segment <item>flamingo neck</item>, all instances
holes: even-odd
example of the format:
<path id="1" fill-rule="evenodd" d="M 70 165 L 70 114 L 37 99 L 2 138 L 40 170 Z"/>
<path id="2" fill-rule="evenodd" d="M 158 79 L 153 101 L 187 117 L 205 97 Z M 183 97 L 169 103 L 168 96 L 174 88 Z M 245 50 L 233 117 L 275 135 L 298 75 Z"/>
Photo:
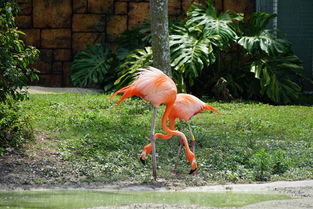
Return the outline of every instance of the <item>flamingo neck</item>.
<path id="1" fill-rule="evenodd" d="M 173 107 L 173 103 L 171 103 L 166 105 L 166 108 L 162 118 L 162 127 L 164 131 L 168 133 L 167 137 L 168 136 L 170 136 L 175 135 L 181 137 L 182 140 L 183 138 L 183 142 L 186 149 L 186 154 L 190 152 L 191 152 L 189 146 L 187 142 L 187 139 L 184 133 L 181 132 L 176 130 L 173 130 L 167 127 L 167 123 L 166 121 Z"/>

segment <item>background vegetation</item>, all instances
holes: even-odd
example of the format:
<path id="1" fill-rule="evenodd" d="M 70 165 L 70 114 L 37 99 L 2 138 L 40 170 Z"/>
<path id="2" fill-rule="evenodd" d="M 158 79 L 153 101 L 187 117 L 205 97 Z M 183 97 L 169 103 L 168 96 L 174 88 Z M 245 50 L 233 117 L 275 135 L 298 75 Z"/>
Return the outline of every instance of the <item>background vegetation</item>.
<path id="1" fill-rule="evenodd" d="M 269 29 L 268 24 L 277 16 L 265 13 L 255 13 L 247 17 L 242 14 L 231 11 L 217 12 L 210 0 L 205 5 L 194 3 L 183 20 L 170 22 L 170 31 L 171 61 L 173 75 L 173 79 L 177 85 L 179 92 L 186 92 L 201 96 L 208 96 L 223 100 L 242 99 L 251 99 L 278 104 L 286 104 L 295 103 L 302 91 L 302 83 L 305 78 L 300 74 L 303 69 L 302 64 L 298 57 L 293 53 L 291 45 L 284 37 L 282 32 Z M 102 67 L 101 62 L 97 62 L 95 58 L 101 53 L 96 52 L 100 46 L 90 47 L 86 50 L 89 58 L 85 59 L 81 57 L 82 52 L 76 57 L 73 67 L 74 72 L 72 78 L 75 84 L 85 86 L 89 84 L 100 83 L 105 86 L 105 90 L 110 90 L 113 86 L 112 81 L 115 80 L 116 89 L 128 84 L 133 80 L 138 68 L 152 65 L 151 38 L 149 34 L 149 24 L 146 23 L 123 33 L 119 42 L 118 48 L 115 52 L 107 53 L 104 59 L 111 64 L 110 71 L 108 65 Z M 101 71 L 106 74 L 106 81 L 99 81 L 94 79 L 87 83 L 84 78 Z M 80 63 L 92 61 L 97 68 L 86 68 Z M 102 47 L 102 52 L 107 51 L 106 46 Z M 77 79 L 79 73 L 82 79 Z M 126 43 L 132 43 L 129 47 Z"/>
<path id="2" fill-rule="evenodd" d="M 17 147 L 26 141 L 32 138 L 32 129 L 27 115 L 24 115 L 17 102 L 27 98 L 27 92 L 22 89 L 25 85 L 34 80 L 38 79 L 37 71 L 32 68 L 32 64 L 38 59 L 39 51 L 33 47 L 26 47 L 20 37 L 20 35 L 25 35 L 20 31 L 18 30 L 15 24 L 15 17 L 19 11 L 15 1 L 11 0 L 0 0 L 0 155 L 5 147 Z"/>

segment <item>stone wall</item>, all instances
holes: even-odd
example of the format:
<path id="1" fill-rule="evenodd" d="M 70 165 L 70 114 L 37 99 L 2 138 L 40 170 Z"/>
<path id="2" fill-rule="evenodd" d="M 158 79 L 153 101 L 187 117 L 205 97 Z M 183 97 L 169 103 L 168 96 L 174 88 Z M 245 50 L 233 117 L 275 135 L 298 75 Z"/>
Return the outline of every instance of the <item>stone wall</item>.
<path id="1" fill-rule="evenodd" d="M 19 28 L 26 33 L 25 40 L 27 44 L 35 46 L 41 51 L 41 56 L 40 60 L 35 66 L 40 72 L 40 80 L 36 85 L 51 86 L 70 86 L 69 78 L 71 62 L 75 54 L 81 50 L 86 48 L 87 45 L 102 41 L 114 46 L 114 41 L 118 38 L 120 33 L 137 25 L 143 22 L 143 20 L 149 18 L 149 0 L 17 0 L 21 9 L 20 16 L 15 19 Z M 230 9 L 240 12 L 249 13 L 255 11 L 255 6 L 254 1 L 248 0 L 215 0 L 215 5 L 219 10 Z M 169 0 L 169 16 L 177 16 L 185 13 L 193 0 Z"/>

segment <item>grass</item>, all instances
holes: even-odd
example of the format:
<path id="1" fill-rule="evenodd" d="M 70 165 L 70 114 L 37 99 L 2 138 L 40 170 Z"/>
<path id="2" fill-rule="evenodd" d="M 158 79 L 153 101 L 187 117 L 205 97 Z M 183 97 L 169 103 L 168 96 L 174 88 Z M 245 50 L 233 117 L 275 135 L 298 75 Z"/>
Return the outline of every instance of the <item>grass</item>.
<path id="1" fill-rule="evenodd" d="M 190 192 L 142 192 L 120 191 L 89 191 L 69 190 L 67 191 L 27 191 L 5 192 L 0 192 L 0 209 L 2 208 L 37 209 L 35 208 L 47 209 L 51 208 L 55 209 L 68 208 L 88 208 L 100 206 L 115 206 L 127 204 L 142 203 L 172 204 L 191 205 L 218 207 L 239 207 L 263 201 L 274 200 L 280 200 L 291 199 L 288 196 L 279 194 L 259 194 L 237 193 L 228 192 L 220 193 Z"/>
<path id="2" fill-rule="evenodd" d="M 178 138 L 174 137 L 168 141 L 158 140 L 156 144 L 158 156 L 158 177 L 168 179 L 181 180 L 187 184 L 196 185 L 221 181 L 248 182 L 258 180 L 290 180 L 311 178 L 313 174 L 313 144 L 312 140 L 313 132 L 313 108 L 309 106 L 275 106 L 254 102 L 245 101 L 228 103 L 218 102 L 210 102 L 208 103 L 220 111 L 222 115 L 206 112 L 196 115 L 192 120 L 192 125 L 197 142 L 196 154 L 199 169 L 197 177 L 188 176 L 190 166 L 182 153 L 179 165 L 179 176 L 171 175 L 177 152 Z M 142 149 L 148 142 L 152 109 L 150 105 L 139 99 L 129 99 L 123 102 L 118 110 L 115 106 L 116 101 L 110 103 L 108 95 L 100 94 L 93 95 L 83 94 L 62 94 L 60 95 L 31 95 L 29 100 L 22 103 L 22 107 L 31 115 L 34 129 L 56 140 L 45 146 L 52 146 L 63 160 L 72 162 L 71 170 L 83 181 L 93 181 L 110 182 L 127 180 L 138 182 L 151 182 L 151 157 L 145 167 L 138 160 Z M 160 120 L 165 108 L 161 107 L 158 113 L 157 132 L 161 132 Z M 54 175 L 55 168 L 48 168 L 46 179 Z M 33 147 L 40 150 L 42 145 L 37 144 Z M 185 126 L 184 131 L 188 137 L 187 126 Z"/>

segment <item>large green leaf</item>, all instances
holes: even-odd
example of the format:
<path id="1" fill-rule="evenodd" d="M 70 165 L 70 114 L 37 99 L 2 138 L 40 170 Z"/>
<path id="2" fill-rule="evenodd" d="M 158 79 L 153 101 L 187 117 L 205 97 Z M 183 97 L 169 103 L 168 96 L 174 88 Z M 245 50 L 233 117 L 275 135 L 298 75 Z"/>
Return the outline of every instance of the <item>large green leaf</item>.
<path id="1" fill-rule="evenodd" d="M 246 23 L 240 23 L 240 29 L 243 34 L 238 40 L 238 44 L 242 46 L 247 52 L 249 54 L 253 56 L 258 56 L 261 54 L 265 54 L 270 56 L 280 54 L 286 54 L 291 52 L 291 46 L 290 42 L 282 37 L 278 31 L 267 29 L 269 22 L 277 16 L 273 14 L 261 13 L 253 13 L 249 18 Z"/>
<path id="2" fill-rule="evenodd" d="M 254 55 L 259 55 L 261 51 L 267 55 L 284 54 L 290 52 L 291 48 L 291 46 L 289 42 L 285 39 L 276 38 L 276 36 L 269 30 L 265 30 L 261 32 L 252 36 L 243 36 L 238 40 L 238 44 L 240 44 L 249 54 Z"/>
<path id="3" fill-rule="evenodd" d="M 74 85 L 81 87 L 85 87 L 91 84 L 102 84 L 107 85 L 106 81 L 109 79 L 110 70 L 113 59 L 111 52 L 108 48 L 103 47 L 101 44 L 98 44 L 94 46 L 89 45 L 86 50 L 79 52 L 76 56 L 71 67 L 72 71 L 71 78 Z"/>
<path id="4" fill-rule="evenodd" d="M 229 11 L 226 11 L 218 15 L 218 14 L 211 1 L 207 1 L 207 6 L 203 6 L 202 4 L 197 5 L 197 7 L 193 7 L 191 11 L 188 13 L 188 17 L 187 26 L 192 30 L 200 30 L 207 36 L 219 36 L 220 40 L 220 46 L 228 46 L 230 42 L 236 39 L 237 35 L 233 27 L 233 20 L 242 20 L 242 15 L 233 13 Z"/>
<path id="5" fill-rule="evenodd" d="M 294 55 L 289 56 L 284 56 L 264 57 L 258 61 L 252 62 L 250 71 L 255 74 L 255 78 L 259 79 L 261 88 L 261 94 L 267 97 L 273 102 L 279 104 L 287 104 L 292 102 L 296 100 L 300 92 L 301 88 L 297 81 L 303 77 L 299 71 L 304 69 L 298 57 Z"/>
<path id="6" fill-rule="evenodd" d="M 172 60 L 171 64 L 174 70 L 180 72 L 180 73 L 189 84 L 189 85 L 193 85 L 194 79 L 198 77 L 200 73 L 204 68 L 204 67 L 209 65 L 215 61 L 215 57 L 213 53 L 212 40 L 216 40 L 217 37 L 215 36 L 208 37 L 195 31 L 189 31 L 186 27 L 182 27 L 174 26 L 173 33 L 170 37 L 171 59 Z M 177 78 L 182 84 L 184 78 Z"/>

